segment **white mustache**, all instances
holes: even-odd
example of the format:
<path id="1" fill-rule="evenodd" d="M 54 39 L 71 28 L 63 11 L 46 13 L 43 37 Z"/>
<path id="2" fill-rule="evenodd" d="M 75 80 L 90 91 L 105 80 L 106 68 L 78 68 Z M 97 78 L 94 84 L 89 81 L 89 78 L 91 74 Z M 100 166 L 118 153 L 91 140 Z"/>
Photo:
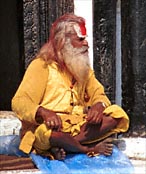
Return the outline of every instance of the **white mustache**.
<path id="1" fill-rule="evenodd" d="M 76 55 L 83 54 L 89 51 L 88 50 L 89 47 L 85 46 L 87 47 L 82 47 L 81 49 L 75 50 Z"/>

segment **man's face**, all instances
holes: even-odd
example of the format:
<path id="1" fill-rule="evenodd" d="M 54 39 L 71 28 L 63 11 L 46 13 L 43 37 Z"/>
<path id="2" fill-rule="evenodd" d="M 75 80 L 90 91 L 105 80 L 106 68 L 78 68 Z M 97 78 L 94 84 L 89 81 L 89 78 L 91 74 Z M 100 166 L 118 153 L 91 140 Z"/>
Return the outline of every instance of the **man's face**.
<path id="1" fill-rule="evenodd" d="M 78 34 L 75 34 L 71 35 L 70 39 L 71 37 L 71 43 L 74 48 L 82 48 L 84 46 L 88 47 L 88 43 L 86 39 L 86 37 L 80 37 L 76 35 Z"/>
<path id="2" fill-rule="evenodd" d="M 74 77 L 78 82 L 83 83 L 86 79 L 88 76 L 89 65 L 88 48 L 88 42 L 87 42 L 85 37 L 80 37 L 75 33 L 76 34 L 72 34 L 68 37 L 67 38 L 62 52 L 63 54 L 63 58 L 65 63 L 67 67 Z"/>

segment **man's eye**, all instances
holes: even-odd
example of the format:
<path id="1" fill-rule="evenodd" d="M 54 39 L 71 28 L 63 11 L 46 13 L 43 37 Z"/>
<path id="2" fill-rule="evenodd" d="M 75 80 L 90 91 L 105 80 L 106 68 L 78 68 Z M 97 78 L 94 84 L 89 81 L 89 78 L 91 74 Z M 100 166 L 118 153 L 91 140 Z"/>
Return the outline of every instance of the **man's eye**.
<path id="1" fill-rule="evenodd" d="M 79 40 L 82 41 L 86 38 L 83 37 L 80 37 Z"/>

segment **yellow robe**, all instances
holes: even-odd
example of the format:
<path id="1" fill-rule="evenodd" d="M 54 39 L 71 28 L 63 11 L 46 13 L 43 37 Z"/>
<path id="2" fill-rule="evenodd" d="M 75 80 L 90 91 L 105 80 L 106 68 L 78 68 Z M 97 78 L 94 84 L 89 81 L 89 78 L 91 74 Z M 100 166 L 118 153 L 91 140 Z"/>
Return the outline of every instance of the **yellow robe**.
<path id="1" fill-rule="evenodd" d="M 104 112 L 107 116 L 109 115 L 116 118 L 122 118 L 122 119 L 118 126 L 103 137 L 101 139 L 114 133 L 119 132 L 123 132 L 127 131 L 129 124 L 129 119 L 127 115 L 122 108 L 116 105 L 112 105 L 106 95 L 105 95 L 103 86 L 101 84 L 95 77 L 93 70 L 90 70 L 89 76 L 87 82 L 84 83 L 84 85 L 75 84 L 71 90 L 71 79 L 70 75 L 66 72 L 61 72 L 57 67 L 55 63 L 46 66 L 44 61 L 40 58 L 38 58 L 33 60 L 29 66 L 26 71 L 23 79 L 15 95 L 12 100 L 12 109 L 18 117 L 22 122 L 22 139 L 19 148 L 28 154 L 32 149 L 33 145 L 38 152 L 42 153 L 50 148 L 49 139 L 51 132 L 51 130 L 46 127 L 44 123 L 40 125 L 36 122 L 35 117 L 36 112 L 39 106 L 42 106 L 51 110 L 55 111 L 61 118 L 63 123 L 63 127 L 62 131 L 71 133 L 73 136 L 77 135 L 80 131 L 80 127 L 86 122 L 85 115 L 83 111 L 85 107 L 90 106 L 98 102 L 103 102 L 106 106 Z"/>

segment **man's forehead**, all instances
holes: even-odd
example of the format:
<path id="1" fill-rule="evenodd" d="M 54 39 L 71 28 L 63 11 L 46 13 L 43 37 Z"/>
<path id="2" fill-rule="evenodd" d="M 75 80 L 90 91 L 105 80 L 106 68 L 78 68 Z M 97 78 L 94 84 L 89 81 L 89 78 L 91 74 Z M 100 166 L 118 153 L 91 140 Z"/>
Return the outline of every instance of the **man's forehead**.
<path id="1" fill-rule="evenodd" d="M 87 36 L 86 31 L 85 23 L 80 23 L 82 24 L 75 24 L 74 27 L 76 33 L 78 37 L 83 38 L 85 38 Z"/>

